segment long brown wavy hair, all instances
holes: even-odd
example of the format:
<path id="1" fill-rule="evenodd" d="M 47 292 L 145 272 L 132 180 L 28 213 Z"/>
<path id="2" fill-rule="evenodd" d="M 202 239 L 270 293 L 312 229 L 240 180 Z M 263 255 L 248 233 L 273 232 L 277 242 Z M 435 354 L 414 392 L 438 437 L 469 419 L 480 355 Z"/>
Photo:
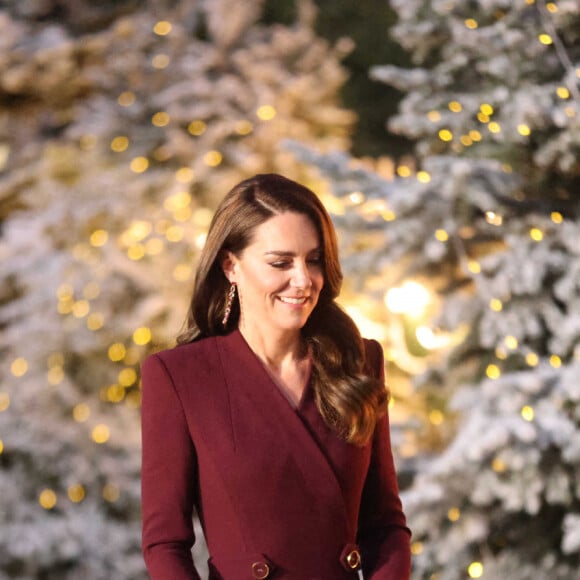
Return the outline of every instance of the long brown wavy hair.
<path id="1" fill-rule="evenodd" d="M 329 215 L 316 195 L 303 185 L 277 174 L 259 174 L 238 184 L 226 195 L 214 215 L 197 268 L 192 298 L 184 330 L 177 338 L 178 344 L 186 344 L 206 337 L 227 334 L 237 327 L 240 314 L 239 303 L 235 299 L 226 327 L 222 325 L 229 285 L 221 266 L 223 257 L 228 250 L 238 257 L 251 242 L 255 228 L 274 216 L 286 212 L 294 212 L 307 216 L 316 227 L 321 244 L 324 284 L 317 304 L 302 330 L 303 337 L 310 346 L 313 359 L 312 381 L 318 408 L 326 423 L 349 442 L 361 445 L 366 444 L 372 436 L 378 418 L 386 412 L 388 397 L 386 389 L 381 381 L 366 374 L 364 368 L 364 348 L 362 339 L 356 325 L 335 301 L 340 292 L 343 277 L 338 258 L 338 248 L 335 230 Z"/>

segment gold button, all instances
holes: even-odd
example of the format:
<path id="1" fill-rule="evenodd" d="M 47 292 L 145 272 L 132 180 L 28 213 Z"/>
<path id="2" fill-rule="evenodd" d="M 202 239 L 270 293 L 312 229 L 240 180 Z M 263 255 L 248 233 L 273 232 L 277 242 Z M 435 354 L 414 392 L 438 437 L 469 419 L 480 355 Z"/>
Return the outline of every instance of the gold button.
<path id="1" fill-rule="evenodd" d="M 359 567 L 361 561 L 360 554 L 358 550 L 354 549 L 346 556 L 346 562 L 349 567 L 354 570 L 355 569 Z"/>
<path id="2" fill-rule="evenodd" d="M 251 566 L 252 572 L 254 577 L 258 580 L 264 580 L 269 576 L 270 572 L 270 568 L 268 564 L 264 562 L 254 562 Z"/>

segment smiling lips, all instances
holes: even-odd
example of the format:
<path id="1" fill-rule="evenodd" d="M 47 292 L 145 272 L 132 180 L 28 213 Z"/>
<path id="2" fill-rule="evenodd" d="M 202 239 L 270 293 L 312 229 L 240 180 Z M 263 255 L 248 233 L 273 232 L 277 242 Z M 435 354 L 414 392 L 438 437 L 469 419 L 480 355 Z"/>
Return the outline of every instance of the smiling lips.
<path id="1" fill-rule="evenodd" d="M 308 299 L 308 297 L 289 297 L 279 296 L 278 298 L 283 302 L 288 304 L 295 305 L 301 305 L 305 303 Z"/>

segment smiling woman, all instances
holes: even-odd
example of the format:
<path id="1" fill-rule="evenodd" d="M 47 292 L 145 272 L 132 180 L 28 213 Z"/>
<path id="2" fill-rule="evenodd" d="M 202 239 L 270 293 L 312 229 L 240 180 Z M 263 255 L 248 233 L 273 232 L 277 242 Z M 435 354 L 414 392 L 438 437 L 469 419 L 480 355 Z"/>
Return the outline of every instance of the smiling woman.
<path id="1" fill-rule="evenodd" d="M 407 579 L 410 573 L 409 531 L 401 507 L 390 444 L 382 350 L 376 342 L 363 340 L 351 319 L 335 302 L 342 283 L 335 232 L 327 212 L 312 191 L 280 175 L 258 175 L 237 185 L 224 199 L 214 216 L 199 265 L 186 328 L 178 340 L 178 347 L 149 357 L 143 364 L 143 458 L 142 487 L 144 555 L 152 578 L 199 579 L 189 552 L 193 543 L 192 510 L 197 507 L 210 554 L 209 579 L 270 578 L 337 580 L 355 579 L 360 567 L 367 577 Z"/>

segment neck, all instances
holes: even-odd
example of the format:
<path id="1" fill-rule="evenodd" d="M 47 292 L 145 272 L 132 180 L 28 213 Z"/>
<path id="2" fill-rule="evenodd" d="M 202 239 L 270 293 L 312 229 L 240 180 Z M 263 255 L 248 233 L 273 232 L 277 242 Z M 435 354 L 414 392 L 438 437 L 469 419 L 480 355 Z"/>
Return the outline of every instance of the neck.
<path id="1" fill-rule="evenodd" d="M 255 354 L 266 364 L 271 368 L 276 369 L 280 369 L 285 363 L 298 361 L 304 358 L 305 354 L 305 349 L 300 331 L 275 332 L 270 329 L 268 333 L 263 333 L 255 328 L 250 328 L 246 325 L 240 325 L 239 330 L 245 340 Z"/>

